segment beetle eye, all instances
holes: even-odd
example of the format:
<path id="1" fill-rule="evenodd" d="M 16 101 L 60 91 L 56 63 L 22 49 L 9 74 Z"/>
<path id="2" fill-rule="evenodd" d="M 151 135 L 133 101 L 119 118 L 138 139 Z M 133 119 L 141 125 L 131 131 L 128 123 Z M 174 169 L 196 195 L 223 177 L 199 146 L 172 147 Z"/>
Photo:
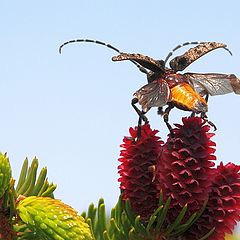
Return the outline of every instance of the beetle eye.
<path id="1" fill-rule="evenodd" d="M 161 66 L 165 67 L 165 62 L 162 60 L 157 60 L 157 61 Z"/>

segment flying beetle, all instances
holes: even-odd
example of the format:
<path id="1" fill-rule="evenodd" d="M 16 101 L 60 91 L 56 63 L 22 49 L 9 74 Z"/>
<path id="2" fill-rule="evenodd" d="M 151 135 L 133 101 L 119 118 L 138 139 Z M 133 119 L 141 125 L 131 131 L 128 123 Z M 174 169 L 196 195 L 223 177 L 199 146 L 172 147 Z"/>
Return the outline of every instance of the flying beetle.
<path id="1" fill-rule="evenodd" d="M 146 55 L 131 53 L 125 53 L 111 45 L 97 40 L 85 39 L 78 39 L 65 42 L 59 48 L 60 53 L 65 45 L 78 42 L 88 42 L 103 45 L 119 53 L 119 55 L 111 57 L 113 61 L 130 61 L 137 66 L 137 68 L 147 76 L 148 83 L 142 87 L 133 94 L 132 105 L 139 116 L 139 127 L 142 121 L 148 122 L 145 114 L 153 107 L 157 107 L 159 114 L 163 115 L 163 119 L 172 134 L 172 128 L 168 121 L 168 115 L 172 108 L 176 107 L 182 110 L 191 111 L 193 115 L 196 114 L 200 114 L 203 119 L 207 120 L 206 112 L 208 111 L 208 106 L 207 102 L 209 96 L 221 95 L 233 92 L 240 95 L 240 80 L 233 74 L 207 73 L 188 73 L 180 74 L 179 71 L 183 71 L 192 63 L 206 54 L 216 49 L 222 48 L 229 52 L 232 55 L 226 44 L 215 42 L 187 42 L 177 46 L 170 52 L 164 60 L 156 60 Z M 181 55 L 174 57 L 169 63 L 169 67 L 165 67 L 169 59 L 177 49 L 194 43 L 196 46 L 191 48 Z M 136 105 L 138 103 L 142 106 L 142 111 Z M 209 121 L 209 123 L 216 129 L 215 125 Z"/>

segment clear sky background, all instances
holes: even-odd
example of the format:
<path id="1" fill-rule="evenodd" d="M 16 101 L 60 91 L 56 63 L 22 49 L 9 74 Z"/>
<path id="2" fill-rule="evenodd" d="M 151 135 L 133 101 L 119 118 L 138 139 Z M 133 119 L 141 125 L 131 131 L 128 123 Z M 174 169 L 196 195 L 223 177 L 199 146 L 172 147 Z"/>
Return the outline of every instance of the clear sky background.
<path id="1" fill-rule="evenodd" d="M 217 41 L 226 43 L 233 53 L 232 57 L 222 49 L 215 51 L 191 65 L 186 71 L 193 72 L 206 72 L 233 73 L 240 76 L 240 1 L 135 1 L 90 1 L 54 1 L 56 0 L 28 1 L 1 1 L 0 10 L 0 87 L 1 91 L 0 98 L 1 117 L 0 124 L 0 151 L 9 153 L 14 175 L 17 179 L 23 161 L 27 156 L 30 160 L 35 156 L 39 157 L 40 167 L 47 166 L 49 179 L 58 185 L 55 196 L 82 212 L 92 202 L 96 203 L 100 197 L 104 197 L 108 209 L 114 206 L 119 194 L 117 167 L 120 148 L 123 136 L 128 134 L 128 128 L 137 124 L 137 117 L 130 104 L 134 92 L 146 82 L 146 77 L 129 62 L 115 63 L 110 60 L 115 53 L 109 49 L 93 44 L 66 45 L 61 56 L 58 52 L 58 47 L 65 41 L 77 38 L 86 38 L 102 40 L 112 44 L 124 52 L 140 53 L 159 59 L 163 59 L 174 46 L 187 41 Z M 215 123 L 218 128 L 214 140 L 217 144 L 217 161 L 240 163 L 239 149 L 240 96 L 230 94 L 224 96 L 212 97 L 209 102 L 209 119 Z M 159 129 L 162 139 L 166 139 L 167 129 L 153 108 L 148 115 L 152 127 Z M 173 110 L 170 117 L 170 123 L 180 122 L 182 116 L 186 116 L 190 113 Z"/>

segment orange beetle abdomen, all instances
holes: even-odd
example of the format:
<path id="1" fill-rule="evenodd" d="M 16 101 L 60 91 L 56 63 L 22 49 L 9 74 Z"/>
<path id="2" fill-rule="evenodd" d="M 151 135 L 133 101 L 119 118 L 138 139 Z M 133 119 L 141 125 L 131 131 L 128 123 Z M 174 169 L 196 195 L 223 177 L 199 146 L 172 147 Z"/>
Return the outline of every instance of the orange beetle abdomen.
<path id="1" fill-rule="evenodd" d="M 198 113 L 203 112 L 207 112 L 207 103 L 205 99 L 192 89 L 192 88 L 188 83 L 184 82 L 183 82 L 171 88 L 171 98 L 170 102 L 173 102 L 175 106 L 179 108 L 184 110 L 191 111 Z"/>

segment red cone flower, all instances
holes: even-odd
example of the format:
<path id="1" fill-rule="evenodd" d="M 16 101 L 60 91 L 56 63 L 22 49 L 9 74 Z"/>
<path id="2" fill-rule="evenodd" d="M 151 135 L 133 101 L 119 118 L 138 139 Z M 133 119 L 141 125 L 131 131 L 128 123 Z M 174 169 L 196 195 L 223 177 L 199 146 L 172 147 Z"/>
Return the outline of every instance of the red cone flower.
<path id="1" fill-rule="evenodd" d="M 156 184 L 154 180 L 153 182 L 154 174 L 151 169 L 155 165 L 161 149 L 162 142 L 159 137 L 156 136 L 157 130 L 152 130 L 148 124 L 146 124 L 141 127 L 141 137 L 137 141 L 137 127 L 129 129 L 130 137 L 124 137 L 121 151 L 119 160 L 122 164 L 118 167 L 120 176 L 119 180 L 122 193 L 123 200 L 129 199 L 132 208 L 136 214 L 140 215 L 143 220 L 147 220 L 156 208 L 158 204 Z"/>
<path id="2" fill-rule="evenodd" d="M 225 165 L 222 163 L 216 168 L 214 168 L 215 153 L 215 144 L 211 139 L 214 134 L 209 133 L 210 127 L 202 118 L 198 117 L 183 118 L 183 125 L 176 124 L 173 137 L 170 136 L 165 144 L 156 136 L 157 130 L 151 130 L 149 125 L 144 125 L 141 130 L 141 138 L 137 141 L 137 128 L 130 130 L 130 137 L 125 137 L 121 146 L 123 149 L 119 160 L 121 164 L 118 169 L 121 176 L 119 179 L 123 200 L 128 199 L 134 211 L 141 216 L 143 220 L 147 221 L 153 212 L 158 206 L 158 196 L 162 190 L 165 202 L 169 196 L 171 201 L 163 226 L 167 230 L 155 229 L 158 239 L 167 239 L 168 235 L 164 236 L 158 234 L 167 234 L 169 225 L 176 219 L 183 207 L 187 205 L 187 211 L 184 218 L 181 222 L 182 225 L 192 214 L 201 209 L 207 201 L 207 205 L 202 214 L 196 222 L 184 233 L 180 236 L 174 236 L 170 239 L 189 239 L 196 240 L 200 239 L 214 229 L 212 235 L 207 237 L 208 240 L 223 240 L 226 233 L 232 233 L 237 221 L 240 221 L 240 167 L 232 163 Z M 155 172 L 148 170 L 153 166 L 155 166 Z"/>
<path id="3" fill-rule="evenodd" d="M 8 215 L 9 215 L 8 210 L 4 210 L 2 206 L 3 204 L 3 198 L 1 198 L 0 201 L 0 239 L 8 240 L 12 240 L 14 238 L 15 234 L 13 230 L 13 228 Z"/>
<path id="4" fill-rule="evenodd" d="M 203 214 L 200 218 L 192 227 L 186 235 L 188 236 L 187 239 L 199 239 L 203 235 L 208 232 L 215 226 L 215 231 L 207 240 L 224 240 L 225 233 L 231 234 L 237 221 L 240 221 L 240 167 L 232 163 L 228 163 L 225 167 L 222 162 L 217 168 L 217 172 L 212 184 L 211 191 L 209 195 L 209 200 L 206 208 Z"/>
<path id="5" fill-rule="evenodd" d="M 157 166 L 158 191 L 162 190 L 165 198 L 171 197 L 171 215 L 169 220 L 172 221 L 177 216 L 179 212 L 184 206 L 186 203 L 188 206 L 188 214 L 190 215 L 199 210 L 203 206 L 204 202 L 208 197 L 211 188 L 212 180 L 214 176 L 213 162 L 216 158 L 213 154 L 215 151 L 215 143 L 210 139 L 214 134 L 209 133 L 210 127 L 199 117 L 189 117 L 187 118 L 183 118 L 183 125 L 177 124 L 174 130 L 174 137 L 169 137 L 166 143 L 163 147 Z"/>

